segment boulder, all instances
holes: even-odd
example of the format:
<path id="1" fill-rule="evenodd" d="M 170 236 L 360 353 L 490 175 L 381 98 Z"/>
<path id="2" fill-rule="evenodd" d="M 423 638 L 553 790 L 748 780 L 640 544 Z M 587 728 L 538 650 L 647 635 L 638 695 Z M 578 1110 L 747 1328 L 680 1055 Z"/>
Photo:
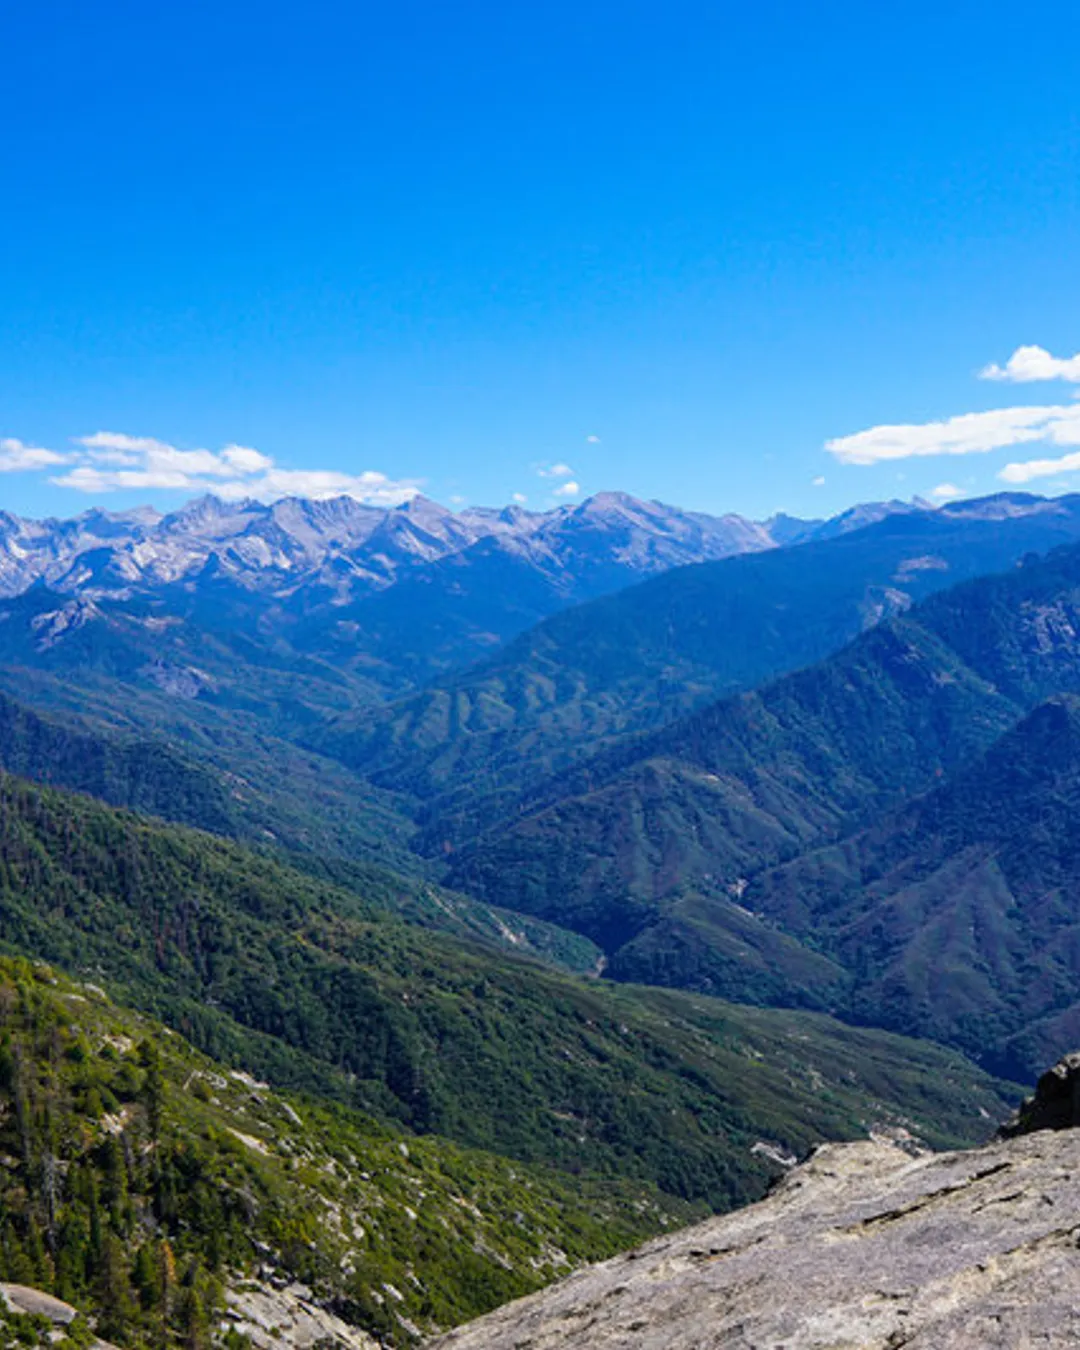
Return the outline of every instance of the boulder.
<path id="1" fill-rule="evenodd" d="M 1072 1052 L 1061 1059 L 1037 1081 L 1035 1095 L 1025 1100 L 1012 1119 L 1003 1126 L 999 1133 L 1002 1138 L 1010 1138 L 1041 1130 L 1062 1130 L 1080 1125 L 1080 1052 Z"/>

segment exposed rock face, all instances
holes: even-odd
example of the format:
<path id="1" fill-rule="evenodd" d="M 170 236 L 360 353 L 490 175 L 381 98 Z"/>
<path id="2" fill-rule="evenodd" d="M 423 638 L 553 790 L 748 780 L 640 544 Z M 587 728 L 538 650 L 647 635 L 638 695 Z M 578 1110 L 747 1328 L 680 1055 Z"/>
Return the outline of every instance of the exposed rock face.
<path id="1" fill-rule="evenodd" d="M 391 507 L 372 507 L 345 497 L 327 500 L 288 498 L 267 506 L 256 501 L 227 502 L 207 495 L 164 517 L 147 510 L 119 513 L 90 511 L 70 520 L 28 520 L 0 510 L 0 596 L 16 596 L 39 580 L 61 594 L 128 594 L 132 587 L 175 583 L 200 577 L 204 583 L 231 577 L 256 590 L 308 585 L 359 594 L 386 587 L 412 569 L 464 552 L 482 540 L 505 541 L 540 565 L 573 570 L 594 555 L 619 566 L 620 585 L 677 565 L 775 547 L 767 527 L 735 515 L 715 517 L 613 493 L 601 493 L 583 502 L 543 512 L 472 510 L 456 513 L 420 496 Z"/>
<path id="2" fill-rule="evenodd" d="M 277 1288 L 264 1283 L 250 1282 L 228 1291 L 228 1325 L 249 1338 L 255 1350 L 315 1350 L 377 1350 L 377 1344 L 371 1337 L 341 1321 L 316 1303 L 307 1289 L 299 1285 Z"/>
<path id="3" fill-rule="evenodd" d="M 44 1316 L 56 1326 L 66 1327 L 74 1321 L 78 1314 L 74 1307 L 48 1294 L 19 1284 L 4 1283 L 0 1285 L 0 1298 L 7 1309 L 16 1312 Z"/>
<path id="4" fill-rule="evenodd" d="M 1012 1120 L 1002 1127 L 1000 1134 L 1005 1139 L 1041 1130 L 1059 1130 L 1080 1126 L 1080 1052 L 1074 1052 L 1065 1056 L 1039 1079 L 1034 1096 L 1025 1100 Z"/>
<path id="5" fill-rule="evenodd" d="M 53 1330 L 50 1334 L 53 1340 L 61 1339 L 78 1316 L 77 1310 L 67 1303 L 44 1292 L 14 1283 L 0 1283 L 0 1306 L 7 1311 L 43 1317 L 52 1324 Z M 98 1339 L 91 1341 L 91 1350 L 118 1350 L 111 1343 Z"/>
<path id="6" fill-rule="evenodd" d="M 970 1151 L 913 1157 L 886 1141 L 823 1146 L 760 1204 L 656 1241 L 635 1252 L 578 1273 L 549 1290 L 516 1302 L 435 1342 L 439 1350 L 770 1350 L 977 1350 L 1080 1346 L 1080 1131 L 1042 1131 Z"/>

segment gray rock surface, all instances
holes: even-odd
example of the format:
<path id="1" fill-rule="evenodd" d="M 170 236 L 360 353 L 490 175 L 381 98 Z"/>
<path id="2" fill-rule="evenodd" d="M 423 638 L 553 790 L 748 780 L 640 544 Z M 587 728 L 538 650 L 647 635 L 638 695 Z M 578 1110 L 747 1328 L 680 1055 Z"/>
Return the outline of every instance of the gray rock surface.
<path id="1" fill-rule="evenodd" d="M 0 1283 L 0 1305 L 8 1311 L 45 1317 L 53 1324 L 54 1330 L 52 1334 L 54 1340 L 62 1337 L 78 1315 L 77 1310 L 69 1304 L 44 1292 L 18 1284 L 10 1283 Z M 96 1338 L 91 1345 L 91 1350 L 118 1350 L 110 1343 Z"/>
<path id="2" fill-rule="evenodd" d="M 888 1141 L 823 1146 L 759 1204 L 650 1243 L 637 1251 L 579 1272 L 546 1291 L 517 1302 L 432 1343 L 440 1350 L 774 1350 L 983 1350 L 1080 1346 L 1080 1130 L 1038 1132 L 965 1152 L 912 1156 Z"/>
<path id="3" fill-rule="evenodd" d="M 32 1314 L 46 1317 L 57 1326 L 66 1326 L 73 1322 L 78 1314 L 76 1309 L 67 1303 L 43 1292 L 19 1284 L 7 1283 L 0 1283 L 0 1298 L 8 1310 L 21 1313 Z"/>
<path id="4" fill-rule="evenodd" d="M 309 1290 L 299 1285 L 276 1288 L 264 1283 L 250 1282 L 227 1291 L 228 1323 L 234 1330 L 248 1337 L 255 1350 L 340 1350 L 378 1350 L 377 1342 L 363 1332 L 346 1324 L 313 1301 Z"/>

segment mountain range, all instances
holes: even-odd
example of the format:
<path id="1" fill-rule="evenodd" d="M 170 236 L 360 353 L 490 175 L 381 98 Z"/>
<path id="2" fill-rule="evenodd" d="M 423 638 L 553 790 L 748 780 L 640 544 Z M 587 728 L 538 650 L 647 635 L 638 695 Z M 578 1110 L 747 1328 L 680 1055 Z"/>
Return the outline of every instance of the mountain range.
<path id="1" fill-rule="evenodd" d="M 46 1135 L 7 1140 L 18 1169 L 1 1175 L 0 1274 L 79 1300 L 105 1324 L 101 1288 L 122 1291 L 131 1350 L 161 1339 L 161 1185 L 143 1159 L 152 1127 L 150 1052 L 106 1054 L 127 1025 L 173 1049 L 166 1096 L 182 1097 L 181 1068 L 210 1084 L 236 1071 L 266 1081 L 246 1107 L 209 1086 L 196 1137 L 174 1107 L 169 1128 L 257 1216 L 252 1245 L 227 1213 L 228 1257 L 247 1283 L 231 1286 L 208 1220 L 177 1210 L 167 1230 L 203 1306 L 285 1297 L 284 1278 L 311 1289 L 318 1315 L 403 1346 L 677 1220 L 747 1202 L 814 1143 L 884 1128 L 941 1144 L 978 1140 L 1024 1080 L 1080 1033 L 1080 867 L 1070 828 L 1080 806 L 1080 499 L 1007 494 L 966 503 L 872 503 L 830 521 L 718 519 L 607 493 L 556 512 L 446 511 L 422 499 L 385 511 L 350 502 L 196 503 L 174 514 L 90 512 L 72 522 L 0 520 L 0 957 L 0 1100 L 16 1135 L 26 1101 L 48 1102 L 64 1121 L 64 1168 L 85 1179 L 54 1191 L 75 1235 L 107 1192 L 109 1241 L 72 1236 L 78 1268 L 57 1266 L 61 1229 L 34 1185 L 56 1172 Z M 282 1197 L 308 1216 L 329 1203 L 365 1229 L 353 1272 L 342 1267 L 341 1234 L 286 1223 Z M 457 1203 L 472 1207 L 472 1258 L 446 1240 Z M 317 1169 L 287 1161 L 300 1143 L 290 1111 L 305 1120 Z M 30 1086 L 19 1057 L 41 1059 L 48 1033 L 59 1048 Z M 411 1158 L 415 1140 L 430 1180 L 385 1158 Z M 243 1151 L 274 1160 L 262 1172 L 235 1166 Z M 99 1099 L 103 1108 L 80 1136 L 74 1118 Z M 170 1295 L 170 1334 L 189 1334 Z M 103 988 L 116 1010 L 80 1006 Z"/>
<path id="2" fill-rule="evenodd" d="M 318 602 L 346 602 L 391 586 L 411 570 L 469 550 L 483 540 L 498 540 L 510 556 L 518 554 L 563 576 L 575 592 L 604 588 L 603 571 L 645 574 L 681 563 L 774 545 L 769 529 L 734 515 L 719 517 L 638 501 L 620 493 L 608 493 L 538 514 L 517 506 L 454 512 L 420 496 L 392 508 L 372 507 L 347 497 L 318 501 L 292 497 L 267 505 L 254 501 L 229 502 L 207 495 L 168 515 L 145 508 L 121 513 L 92 510 L 69 520 L 27 520 L 4 512 L 0 517 L 0 584 L 4 595 L 14 595 L 41 580 L 60 593 L 114 593 L 125 588 L 197 580 L 207 567 L 229 573 L 242 585 L 309 607 Z M 797 522 L 798 530 L 813 530 L 814 522 Z"/>
<path id="3" fill-rule="evenodd" d="M 924 510 L 906 503 L 883 503 L 824 522 L 777 517 L 760 524 L 733 514 L 717 517 L 605 492 L 583 502 L 542 512 L 476 508 L 456 513 L 420 496 L 394 508 L 375 508 L 345 497 L 323 501 L 289 498 L 269 505 L 204 497 L 166 516 L 145 508 L 117 514 L 95 509 L 70 520 L 31 521 L 0 512 L 0 598 L 12 600 L 37 587 L 49 600 L 8 610 L 17 623 L 24 612 L 32 627 L 28 640 L 39 653 L 62 647 L 88 628 L 115 652 L 131 644 L 136 669 L 178 695 L 213 694 L 229 682 L 229 666 L 248 657 L 247 644 L 287 647 L 290 658 L 305 671 L 330 665 L 356 702 L 421 685 L 440 672 L 470 663 L 549 614 L 679 566 L 774 548 L 783 543 L 846 532 L 873 518 Z M 211 649 L 202 630 L 212 632 L 220 650 Z"/>
<path id="4" fill-rule="evenodd" d="M 1013 1091 L 952 1052 L 878 1031 L 856 1031 L 814 1014 L 754 1010 L 677 992 L 622 987 L 574 975 L 525 953 L 510 955 L 480 934 L 430 933 L 380 901 L 376 877 L 351 888 L 226 841 L 0 775 L 0 936 L 9 959 L 0 959 L 0 1199 L 5 1207 L 0 1275 L 71 1298 L 122 1344 L 147 1347 L 167 1329 L 189 1342 L 233 1308 L 291 1292 L 304 1305 L 401 1346 L 548 1281 L 569 1265 L 708 1210 L 760 1196 L 786 1153 L 875 1128 L 911 1128 L 939 1144 L 977 1139 L 985 1119 L 1002 1115 Z"/>
<path id="5" fill-rule="evenodd" d="M 501 816 L 519 813 L 521 790 L 623 736 L 664 725 L 709 702 L 826 657 L 882 620 L 963 579 L 1009 567 L 1026 555 L 1080 540 L 1080 498 L 1045 499 L 1008 495 L 931 511 L 864 510 L 817 531 L 827 538 L 695 566 L 686 566 L 551 617 L 507 644 L 498 654 L 447 680 L 436 680 L 414 695 L 335 720 L 309 741 L 382 787 L 415 795 L 424 803 L 425 846 L 438 853 Z"/>
<path id="6" fill-rule="evenodd" d="M 801 1002 L 949 1041 L 1021 1076 L 1071 1035 L 1072 945 L 1065 941 L 1061 979 L 1052 976 L 1049 937 L 1065 920 L 1052 906 L 1071 852 L 1067 785 L 1051 747 L 1067 757 L 1072 746 L 1070 704 L 1052 703 L 1025 722 L 1043 700 L 1080 691 L 1080 549 L 1073 545 L 1006 573 L 964 583 L 878 625 L 829 659 L 613 747 L 534 787 L 517 815 L 494 823 L 450 858 L 453 884 L 584 932 L 608 951 L 612 976 L 702 988 L 749 1000 Z M 976 855 L 982 862 L 965 884 L 968 901 L 982 906 L 970 944 L 963 970 L 929 988 L 918 983 L 944 959 L 942 906 Z M 998 836 L 946 834 L 947 860 L 928 836 L 945 794 L 984 823 L 992 817 L 1017 833 L 1008 850 Z M 881 925 L 904 924 L 883 903 L 886 871 L 911 905 L 911 942 L 885 961 Z M 836 844 L 869 823 L 871 839 L 892 830 L 886 854 L 848 872 L 831 862 L 859 844 Z M 891 824 L 896 805 L 945 779 L 914 824 Z M 908 885 L 932 855 L 944 871 L 916 897 Z M 772 906 L 779 882 L 757 880 L 766 869 L 794 858 L 784 869 L 786 903 Z M 1046 844 L 1046 857 L 1020 849 L 1026 829 Z M 904 966 L 920 945 L 924 955 L 919 975 Z M 1027 1051 L 1004 1046 L 1025 1030 Z M 1047 961 L 1041 980 L 1031 982 L 1032 963 Z M 1039 737 L 1049 720 L 1057 731 Z"/>

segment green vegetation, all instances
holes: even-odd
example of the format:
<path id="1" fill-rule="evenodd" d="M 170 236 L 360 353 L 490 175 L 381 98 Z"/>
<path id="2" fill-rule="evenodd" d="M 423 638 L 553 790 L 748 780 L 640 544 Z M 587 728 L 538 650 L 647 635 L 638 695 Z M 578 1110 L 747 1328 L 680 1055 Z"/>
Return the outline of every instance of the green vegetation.
<path id="1" fill-rule="evenodd" d="M 356 893 L 368 906 L 376 906 L 412 925 L 543 960 L 577 973 L 596 973 L 602 965 L 601 948 L 584 936 L 530 916 L 503 909 L 427 881 L 400 875 L 372 864 L 310 854 L 288 854 L 281 861 L 320 880 Z"/>
<path id="2" fill-rule="evenodd" d="M 450 881 L 462 889 L 583 932 L 602 945 L 620 970 L 619 950 L 657 923 L 666 923 L 689 889 L 731 898 L 757 873 L 841 835 L 976 758 L 1040 700 L 1061 691 L 1080 691 L 1080 659 L 1073 636 L 1080 613 L 1080 550 L 1068 549 L 999 577 L 983 578 L 931 598 L 921 606 L 874 629 L 830 659 L 737 698 L 721 701 L 668 728 L 617 746 L 535 790 L 528 808 L 511 822 L 494 827 L 451 858 Z M 658 961 L 648 962 L 648 945 L 638 942 L 630 969 L 636 979 L 663 979 L 666 946 L 659 936 L 652 946 Z M 710 924 L 722 921 L 720 906 L 712 906 Z"/>
<path id="3" fill-rule="evenodd" d="M 1028 1078 L 1075 1045 L 1080 924 L 1074 898 L 1080 891 L 1080 854 L 1074 838 L 1080 803 L 1080 700 L 1066 697 L 1042 705 L 980 758 L 934 791 L 881 818 L 863 832 L 764 875 L 747 892 L 746 903 L 791 934 L 825 953 L 846 972 L 848 986 L 842 1007 L 848 1016 L 956 1045 L 997 1070 Z"/>
<path id="4" fill-rule="evenodd" d="M 407 854 L 393 843 L 393 820 L 387 838 L 378 832 L 381 815 L 361 792 L 352 821 L 343 818 L 336 833 L 333 828 L 335 813 L 348 816 L 344 804 L 335 802 L 336 781 L 348 776 L 336 766 L 289 746 L 276 747 L 294 778 L 304 782 L 301 767 L 319 783 L 311 816 L 298 819 L 281 791 L 261 789 L 162 738 L 96 730 L 40 715 L 0 693 L 0 764 L 10 773 L 55 787 L 83 792 L 108 803 L 241 840 L 271 854 L 284 853 L 293 866 L 361 894 L 367 905 L 379 905 L 418 925 L 539 955 L 577 971 L 595 969 L 601 953 L 588 939 L 528 916 L 517 916 L 410 875 L 403 876 L 373 862 L 360 861 L 350 854 L 385 855 L 397 863 Z M 365 814 L 371 838 L 360 833 Z"/>
<path id="5" fill-rule="evenodd" d="M 640 1186 L 561 1181 L 552 1175 L 434 1140 L 410 1139 L 352 1111 L 281 1096 L 249 1076 L 213 1064 L 165 1029 L 110 1004 L 99 991 L 62 980 L 42 965 L 0 960 L 0 1278 L 51 1292 L 90 1315 L 97 1331 L 130 1349 L 209 1345 L 226 1309 L 225 1291 L 271 1275 L 302 1282 L 358 1324 L 394 1342 L 412 1342 L 409 1324 L 427 1330 L 451 1325 L 550 1281 L 572 1263 L 604 1256 L 657 1228 L 686 1218 L 691 1211 Z M 0 1344 L 47 1344 L 40 1318 L 0 1316 Z"/>
<path id="6" fill-rule="evenodd" d="M 334 762 L 264 732 L 250 713 L 127 685 L 91 671 L 81 671 L 77 683 L 18 667 L 0 667 L 0 684 L 12 697 L 0 694 L 0 768 L 47 785 L 87 793 L 109 803 L 264 846 L 310 855 L 370 860 L 412 875 L 423 869 L 407 845 L 415 829 L 392 796 L 373 788 Z"/>
<path id="7" fill-rule="evenodd" d="M 96 1339 L 85 1317 L 80 1314 L 57 1335 L 55 1326 L 47 1317 L 37 1314 L 15 1311 L 0 1305 L 0 1350 L 84 1350 L 90 1350 Z"/>
<path id="8" fill-rule="evenodd" d="M 539 782 L 593 755 L 620 737 L 665 726 L 709 702 L 829 657 L 873 623 L 958 581 L 1009 566 L 1025 554 L 1076 538 L 1078 519 L 1066 508 L 993 520 L 920 514 L 897 516 L 838 538 L 675 569 L 635 586 L 555 615 L 523 634 L 483 663 L 392 704 L 365 708 L 307 733 L 312 743 L 384 787 L 414 795 L 424 802 L 419 849 L 436 858 L 448 842 L 458 848 L 501 819 L 511 819 Z"/>
<path id="9" fill-rule="evenodd" d="M 652 1183 L 670 1195 L 723 1208 L 760 1194 L 768 1170 L 748 1149 L 763 1130 L 798 1152 L 816 1139 L 859 1134 L 871 1117 L 909 1111 L 912 1074 L 933 1079 L 917 1115 L 920 1131 L 941 1142 L 979 1136 L 986 1112 L 1001 1114 L 1001 1089 L 957 1058 L 926 1046 L 873 1036 L 838 1054 L 836 1025 L 783 1013 L 745 1028 L 739 1010 L 688 997 L 680 1005 L 659 992 L 603 985 L 404 925 L 350 893 L 216 838 L 155 823 L 5 778 L 0 781 L 0 929 L 9 950 L 33 954 L 97 981 L 106 980 L 126 1001 L 160 1017 L 208 1052 L 283 1084 L 337 1099 L 409 1128 L 569 1172 Z"/>

